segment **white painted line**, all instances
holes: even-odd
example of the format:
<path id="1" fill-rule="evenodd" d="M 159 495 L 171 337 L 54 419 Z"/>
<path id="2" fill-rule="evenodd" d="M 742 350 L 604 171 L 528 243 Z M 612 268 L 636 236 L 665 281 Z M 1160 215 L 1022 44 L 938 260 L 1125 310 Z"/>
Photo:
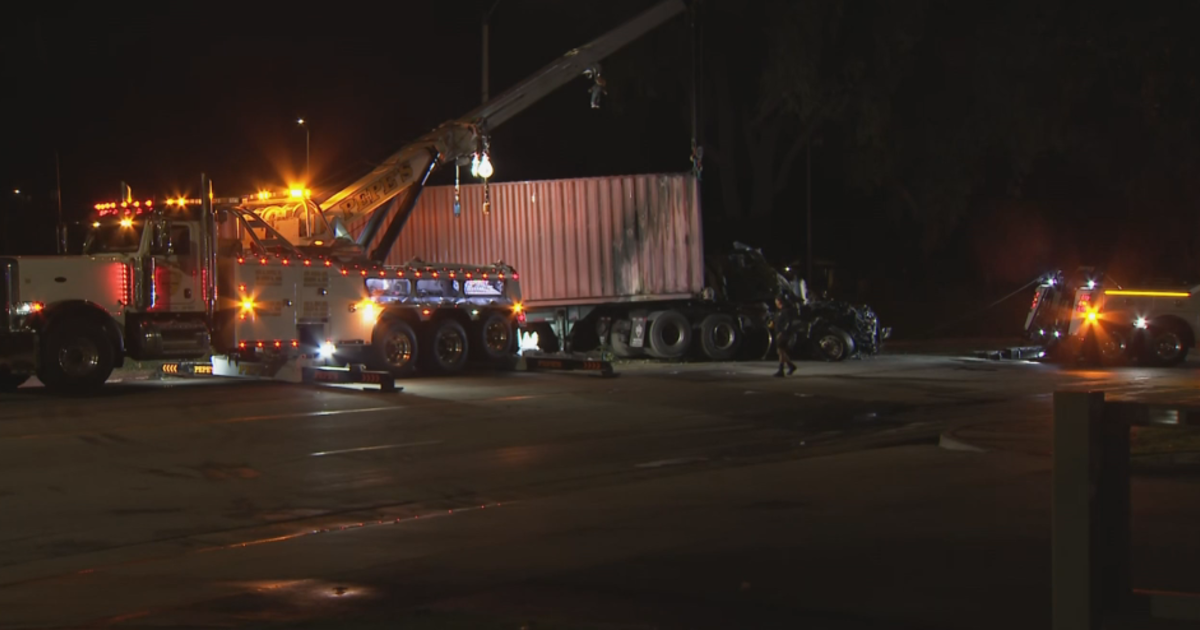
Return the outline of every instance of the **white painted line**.
<path id="1" fill-rule="evenodd" d="M 411 447 L 431 445 L 439 444 L 443 442 L 442 440 L 427 441 L 397 444 L 373 446 L 311 453 L 310 456 L 317 457 L 331 455 L 362 452 Z"/>
<path id="2" fill-rule="evenodd" d="M 635 465 L 635 468 L 653 468 L 676 465 L 708 461 L 708 458 L 702 457 L 693 457 L 689 458 L 679 458 L 653 461 Z"/>

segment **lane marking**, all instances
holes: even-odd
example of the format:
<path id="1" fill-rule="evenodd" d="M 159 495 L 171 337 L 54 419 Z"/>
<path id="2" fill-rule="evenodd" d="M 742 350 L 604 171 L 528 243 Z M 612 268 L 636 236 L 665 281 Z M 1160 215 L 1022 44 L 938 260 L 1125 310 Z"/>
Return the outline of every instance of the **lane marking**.
<path id="1" fill-rule="evenodd" d="M 125 425 L 92 429 L 82 429 L 75 431 L 42 433 L 6 436 L 0 436 L 0 441 L 7 440 L 22 440 L 52 437 L 71 437 L 94 434 L 101 430 L 109 432 L 132 429 L 155 428 L 178 428 L 205 425 L 213 425 L 287 419 L 325 417 L 364 413 L 372 413 L 393 410 L 402 410 L 406 407 L 396 406 L 302 412 L 279 414 L 237 417 L 213 420 L 207 420 L 187 421 L 183 424 L 149 423 Z"/>
<path id="2" fill-rule="evenodd" d="M 354 448 L 310 453 L 311 457 L 318 457 L 341 454 L 364 452 L 381 450 L 403 448 L 441 444 L 443 440 L 431 440 L 426 441 L 396 444 L 372 446 Z"/>
<path id="3" fill-rule="evenodd" d="M 690 457 L 686 458 L 679 458 L 660 460 L 636 464 L 634 468 L 655 468 L 667 466 L 678 465 L 708 461 L 707 457 Z"/>

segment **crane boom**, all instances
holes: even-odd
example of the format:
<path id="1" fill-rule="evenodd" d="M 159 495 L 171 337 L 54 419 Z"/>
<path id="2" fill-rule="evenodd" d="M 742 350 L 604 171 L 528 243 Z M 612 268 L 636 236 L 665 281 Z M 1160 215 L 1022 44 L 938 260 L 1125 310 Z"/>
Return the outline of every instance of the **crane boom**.
<path id="1" fill-rule="evenodd" d="M 413 184 L 420 184 L 438 164 L 450 162 L 478 151 L 480 137 L 582 74 L 601 60 L 686 10 L 683 0 L 665 0 L 626 23 L 582 47 L 573 49 L 529 77 L 460 118 L 445 123 L 403 147 L 362 178 L 326 199 L 322 205 L 325 215 L 346 222 L 378 210 Z M 383 217 L 372 217 L 373 233 L 382 222 Z M 409 194 L 410 207 L 416 196 Z"/>

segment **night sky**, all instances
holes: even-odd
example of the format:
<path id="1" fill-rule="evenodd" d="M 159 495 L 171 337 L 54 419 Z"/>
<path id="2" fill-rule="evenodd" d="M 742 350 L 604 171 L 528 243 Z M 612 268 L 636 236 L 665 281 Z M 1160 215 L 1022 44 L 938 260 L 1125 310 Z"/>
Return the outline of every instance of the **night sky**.
<path id="1" fill-rule="evenodd" d="M 839 291 L 924 316 L 932 300 L 972 298 L 982 304 L 1051 269 L 1097 264 L 1125 278 L 1200 276 L 1200 39 L 1193 33 L 1195 3 L 1182 0 L 1138 4 L 1032 0 L 974 4 L 941 0 L 704 0 L 700 130 L 706 153 L 703 186 L 706 249 L 713 253 L 737 238 L 762 247 L 778 263 L 805 255 L 805 143 L 812 140 L 813 253 L 840 269 Z M 165 3 L 109 8 L 92 3 L 42 5 L 6 15 L 3 45 L 3 125 L 0 129 L 0 248 L 17 253 L 53 250 L 55 150 L 60 154 L 67 218 L 80 218 L 94 203 L 115 197 L 123 180 L 140 196 L 195 191 L 201 171 L 211 175 L 221 195 L 282 187 L 302 174 L 305 136 L 294 120 L 310 120 L 317 196 L 347 184 L 417 135 L 471 110 L 480 100 L 480 24 L 490 0 L 454 2 L 322 3 L 318 14 L 278 3 Z M 600 111 L 588 107 L 588 81 L 582 77 L 495 131 L 492 144 L 497 181 L 688 170 L 691 138 L 688 27 L 682 16 L 604 62 L 610 93 Z M 593 39 L 654 3 L 648 0 L 501 0 L 493 16 L 491 92 L 495 95 L 568 50 Z M 451 182 L 448 168 L 433 183 Z"/>
<path id="2" fill-rule="evenodd" d="M 279 189 L 303 176 L 306 136 L 294 121 L 303 116 L 311 126 L 313 189 L 330 192 L 358 177 L 414 137 L 475 107 L 481 99 L 481 15 L 495 0 L 458 2 L 322 3 L 320 15 L 307 15 L 294 5 L 149 3 L 137 10 L 86 3 L 9 22 L 4 40 L 4 109 L 10 122 L 3 130 L 3 186 L 44 198 L 54 190 L 55 150 L 60 153 L 64 199 L 68 215 L 117 196 L 119 181 L 129 182 L 138 196 L 196 190 L 201 171 L 211 175 L 220 194 L 243 194 L 265 187 Z M 635 111 L 588 107 L 587 81 L 582 77 L 494 133 L 496 181 L 688 169 L 688 127 L 674 103 L 652 103 Z M 558 56 L 630 18 L 648 2 L 597 2 L 581 16 L 551 2 L 502 0 L 492 16 L 491 93 L 495 95 Z M 674 120 L 650 135 L 640 125 L 656 106 Z"/>

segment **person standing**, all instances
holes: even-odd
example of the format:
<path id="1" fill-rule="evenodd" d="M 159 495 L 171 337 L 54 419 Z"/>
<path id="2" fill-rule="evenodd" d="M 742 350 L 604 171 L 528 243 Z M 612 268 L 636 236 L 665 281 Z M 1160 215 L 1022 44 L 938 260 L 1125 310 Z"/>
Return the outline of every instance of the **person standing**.
<path id="1" fill-rule="evenodd" d="M 774 331 L 775 343 L 779 361 L 778 371 L 773 375 L 777 377 L 784 377 L 786 368 L 786 375 L 790 376 L 796 371 L 796 365 L 791 361 L 788 350 L 792 342 L 792 335 L 791 327 L 793 319 L 791 311 L 781 296 L 775 299 L 776 311 L 772 317 L 771 326 Z"/>

